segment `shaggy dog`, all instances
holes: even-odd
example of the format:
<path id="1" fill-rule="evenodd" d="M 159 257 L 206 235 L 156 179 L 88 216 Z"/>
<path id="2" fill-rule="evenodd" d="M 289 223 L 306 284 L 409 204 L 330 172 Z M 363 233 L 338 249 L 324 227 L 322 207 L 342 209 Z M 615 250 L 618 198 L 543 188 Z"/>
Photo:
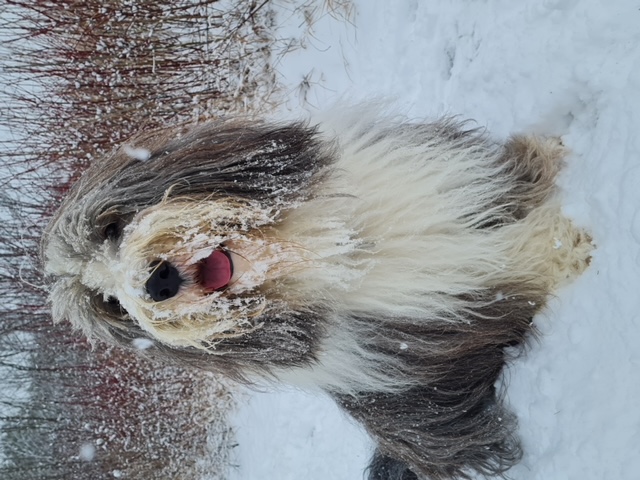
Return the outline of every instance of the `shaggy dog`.
<path id="1" fill-rule="evenodd" d="M 505 410 L 495 386 L 509 353 L 523 343 L 532 328 L 532 318 L 559 284 L 577 275 L 588 265 L 590 238 L 562 215 L 554 194 L 554 182 L 564 151 L 558 140 L 516 136 L 501 145 L 453 120 L 419 123 L 378 115 L 367 109 L 355 109 L 314 124 L 224 120 L 192 127 L 175 127 L 144 133 L 92 166 L 70 192 L 45 233 L 42 252 L 47 273 L 52 276 L 51 302 L 54 320 L 68 319 L 89 336 L 131 348 L 139 338 L 152 345 L 145 353 L 221 373 L 247 383 L 259 377 L 323 390 L 364 426 L 378 444 L 369 472 L 370 479 L 431 479 L 466 478 L 473 473 L 503 474 L 521 456 L 512 414 Z"/>

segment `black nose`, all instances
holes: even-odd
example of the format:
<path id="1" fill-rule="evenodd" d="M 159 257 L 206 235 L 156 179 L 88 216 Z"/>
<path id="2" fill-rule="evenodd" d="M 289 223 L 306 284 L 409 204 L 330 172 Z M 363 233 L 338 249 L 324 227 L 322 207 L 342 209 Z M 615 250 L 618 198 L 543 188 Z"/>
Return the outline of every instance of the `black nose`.
<path id="1" fill-rule="evenodd" d="M 159 302 L 173 297 L 176 295 L 183 280 L 180 276 L 178 270 L 168 262 L 164 261 L 155 261 L 150 264 L 151 274 L 145 285 L 146 291 L 154 301 Z"/>

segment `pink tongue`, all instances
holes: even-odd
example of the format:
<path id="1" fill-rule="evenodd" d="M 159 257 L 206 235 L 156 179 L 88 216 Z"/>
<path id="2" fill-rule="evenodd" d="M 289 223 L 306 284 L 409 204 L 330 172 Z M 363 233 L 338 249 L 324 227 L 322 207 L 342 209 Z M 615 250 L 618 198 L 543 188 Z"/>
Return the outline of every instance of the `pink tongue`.
<path id="1" fill-rule="evenodd" d="M 201 263 L 200 274 L 200 281 L 202 286 L 206 289 L 212 291 L 218 290 L 226 286 L 230 281 L 232 274 L 232 264 L 227 254 L 219 250 L 216 250 L 207 258 Z"/>

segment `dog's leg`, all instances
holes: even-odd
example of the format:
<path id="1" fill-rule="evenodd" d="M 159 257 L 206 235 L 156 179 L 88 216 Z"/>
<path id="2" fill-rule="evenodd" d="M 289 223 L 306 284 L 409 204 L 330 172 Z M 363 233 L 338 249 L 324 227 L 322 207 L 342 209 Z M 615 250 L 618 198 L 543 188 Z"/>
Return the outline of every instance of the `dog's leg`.
<path id="1" fill-rule="evenodd" d="M 396 459 L 385 455 L 377 449 L 368 467 L 368 480 L 417 480 L 417 477 L 415 473 L 408 469 L 406 464 Z"/>
<path id="2" fill-rule="evenodd" d="M 567 151 L 558 138 L 515 135 L 511 137 L 504 147 L 504 152 L 499 161 L 505 164 L 509 175 L 513 178 L 513 187 L 507 200 L 512 206 L 515 219 L 522 219 L 533 209 L 541 205 L 551 197 L 555 189 L 555 179 L 563 165 L 563 160 Z"/>
<path id="3" fill-rule="evenodd" d="M 370 465 L 369 480 L 426 480 L 462 478 L 471 470 L 488 475 L 500 475 L 520 459 L 521 449 L 515 432 L 515 418 L 502 404 L 501 393 L 494 388 L 505 362 L 505 347 L 520 344 L 529 330 L 532 317 L 543 301 L 504 289 L 505 297 L 498 300 L 493 298 L 476 299 L 479 304 L 475 309 L 470 301 L 467 322 L 418 322 L 386 320 L 385 339 L 381 339 L 383 329 L 373 328 L 371 340 L 403 364 L 398 367 L 400 371 L 412 376 L 417 383 L 413 388 L 395 393 L 372 392 L 364 394 L 335 396 L 338 403 L 365 426 L 378 445 L 378 453 Z M 375 327 L 376 320 L 360 320 Z"/>
<path id="4" fill-rule="evenodd" d="M 560 205 L 554 194 L 555 190 L 555 179 L 562 166 L 566 150 L 558 139 L 527 136 L 513 136 L 505 146 L 505 152 L 501 159 L 505 164 L 514 180 L 512 188 L 507 198 L 515 223 L 502 229 L 512 243 L 512 252 L 515 263 L 515 271 L 529 271 L 532 275 L 528 282 L 534 284 L 548 294 L 552 293 L 556 288 L 581 274 L 589 264 L 592 247 L 591 237 L 562 214 Z"/>

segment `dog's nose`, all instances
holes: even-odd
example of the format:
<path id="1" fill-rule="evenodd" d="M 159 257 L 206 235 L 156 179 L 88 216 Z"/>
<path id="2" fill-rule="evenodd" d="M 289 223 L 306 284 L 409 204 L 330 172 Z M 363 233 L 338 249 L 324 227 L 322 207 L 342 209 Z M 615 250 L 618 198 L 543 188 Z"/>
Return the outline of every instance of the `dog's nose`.
<path id="1" fill-rule="evenodd" d="M 168 262 L 164 261 L 155 261 L 150 264 L 151 274 L 145 285 L 146 291 L 154 301 L 159 302 L 174 297 L 178 292 L 180 286 L 183 281 L 179 274 L 178 270 Z"/>

